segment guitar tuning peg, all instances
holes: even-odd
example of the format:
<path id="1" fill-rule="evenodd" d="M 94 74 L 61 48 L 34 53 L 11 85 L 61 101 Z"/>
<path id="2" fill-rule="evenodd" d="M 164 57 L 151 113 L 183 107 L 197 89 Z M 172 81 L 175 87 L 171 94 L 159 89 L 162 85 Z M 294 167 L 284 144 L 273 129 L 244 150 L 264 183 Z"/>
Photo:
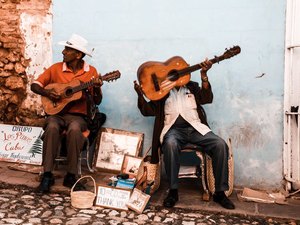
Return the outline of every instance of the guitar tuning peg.
<path id="1" fill-rule="evenodd" d="M 215 57 L 217 63 L 219 64 L 220 61 L 218 56 L 215 55 L 214 57 Z"/>

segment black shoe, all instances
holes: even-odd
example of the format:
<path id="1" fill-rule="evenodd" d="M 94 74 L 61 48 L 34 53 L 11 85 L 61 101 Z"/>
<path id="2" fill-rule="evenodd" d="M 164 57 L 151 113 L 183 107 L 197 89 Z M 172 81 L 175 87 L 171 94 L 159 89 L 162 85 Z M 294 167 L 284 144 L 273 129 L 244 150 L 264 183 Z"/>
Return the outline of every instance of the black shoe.
<path id="1" fill-rule="evenodd" d="M 174 206 L 178 200 L 178 193 L 177 189 L 170 189 L 168 194 L 166 198 L 165 198 L 163 203 L 164 207 L 170 208 L 174 207 Z"/>
<path id="2" fill-rule="evenodd" d="M 72 175 L 68 174 L 64 177 L 63 184 L 63 186 L 70 188 L 72 188 L 76 182 L 77 180 L 75 176 L 76 175 Z M 85 188 L 79 181 L 74 188 L 73 190 L 76 191 L 81 190 L 85 190 Z"/>
<path id="3" fill-rule="evenodd" d="M 218 192 L 214 194 L 213 197 L 214 202 L 218 203 L 223 207 L 227 209 L 235 209 L 235 206 L 231 200 L 226 196 L 224 192 Z"/>
<path id="4" fill-rule="evenodd" d="M 38 192 L 43 193 L 49 193 L 50 191 L 51 186 L 54 185 L 54 180 L 53 175 L 49 176 L 45 176 L 43 175 L 41 182 L 38 188 Z"/>

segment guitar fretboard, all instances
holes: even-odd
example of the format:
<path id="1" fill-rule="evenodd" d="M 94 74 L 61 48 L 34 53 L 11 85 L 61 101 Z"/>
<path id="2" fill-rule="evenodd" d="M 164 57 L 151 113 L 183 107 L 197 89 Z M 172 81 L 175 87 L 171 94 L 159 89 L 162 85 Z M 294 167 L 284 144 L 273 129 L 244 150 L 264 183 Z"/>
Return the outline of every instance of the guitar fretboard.
<path id="1" fill-rule="evenodd" d="M 198 70 L 202 68 L 201 64 L 202 63 L 198 64 L 185 68 L 181 70 L 177 71 L 179 76 L 183 76 L 187 74 Z M 216 57 L 209 60 L 210 62 L 211 60 L 212 64 L 220 62 L 220 61 L 224 60 L 224 57 L 221 56 L 219 57 L 216 56 Z"/>
<path id="2" fill-rule="evenodd" d="M 94 82 L 93 81 L 90 81 L 86 82 L 73 88 L 72 87 L 72 92 L 75 93 L 85 89 L 94 85 Z"/>

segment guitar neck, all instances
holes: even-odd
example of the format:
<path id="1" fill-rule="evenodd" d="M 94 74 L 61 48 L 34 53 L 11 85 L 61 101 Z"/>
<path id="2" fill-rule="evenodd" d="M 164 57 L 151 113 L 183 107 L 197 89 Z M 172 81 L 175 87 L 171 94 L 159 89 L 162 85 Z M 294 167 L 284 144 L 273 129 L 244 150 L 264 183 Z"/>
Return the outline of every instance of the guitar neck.
<path id="1" fill-rule="evenodd" d="M 83 83 L 77 86 L 71 88 L 71 92 L 74 94 L 75 93 L 83 90 L 94 85 L 95 84 L 94 80 L 90 80 L 90 81 Z M 102 81 L 106 81 L 108 82 L 112 80 L 118 79 L 120 76 L 120 72 L 118 71 L 115 71 L 108 73 L 102 76 L 101 75 Z"/>
<path id="2" fill-rule="evenodd" d="M 178 71 L 177 72 L 179 76 L 183 76 L 190 73 L 198 70 L 202 68 L 202 67 L 201 63 L 197 64 L 196 64 L 192 66 L 188 67 Z M 214 56 L 216 57 L 209 60 L 210 61 L 213 63 L 211 64 L 218 63 L 223 60 L 224 60 L 224 57 L 220 56 Z"/>
<path id="3" fill-rule="evenodd" d="M 94 82 L 93 81 L 90 81 L 83 83 L 77 86 L 72 88 L 72 93 L 75 93 L 83 90 L 94 85 Z"/>

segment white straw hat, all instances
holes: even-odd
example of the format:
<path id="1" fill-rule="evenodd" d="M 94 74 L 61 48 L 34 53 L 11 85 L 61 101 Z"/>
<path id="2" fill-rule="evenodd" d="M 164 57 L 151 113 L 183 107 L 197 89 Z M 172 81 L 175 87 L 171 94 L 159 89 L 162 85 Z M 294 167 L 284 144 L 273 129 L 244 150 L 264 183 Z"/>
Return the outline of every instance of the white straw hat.
<path id="1" fill-rule="evenodd" d="M 62 45 L 63 45 L 77 50 L 82 52 L 91 57 L 92 57 L 91 52 L 87 49 L 88 41 L 79 35 L 77 34 L 72 34 L 68 41 L 61 41 L 57 44 Z"/>

